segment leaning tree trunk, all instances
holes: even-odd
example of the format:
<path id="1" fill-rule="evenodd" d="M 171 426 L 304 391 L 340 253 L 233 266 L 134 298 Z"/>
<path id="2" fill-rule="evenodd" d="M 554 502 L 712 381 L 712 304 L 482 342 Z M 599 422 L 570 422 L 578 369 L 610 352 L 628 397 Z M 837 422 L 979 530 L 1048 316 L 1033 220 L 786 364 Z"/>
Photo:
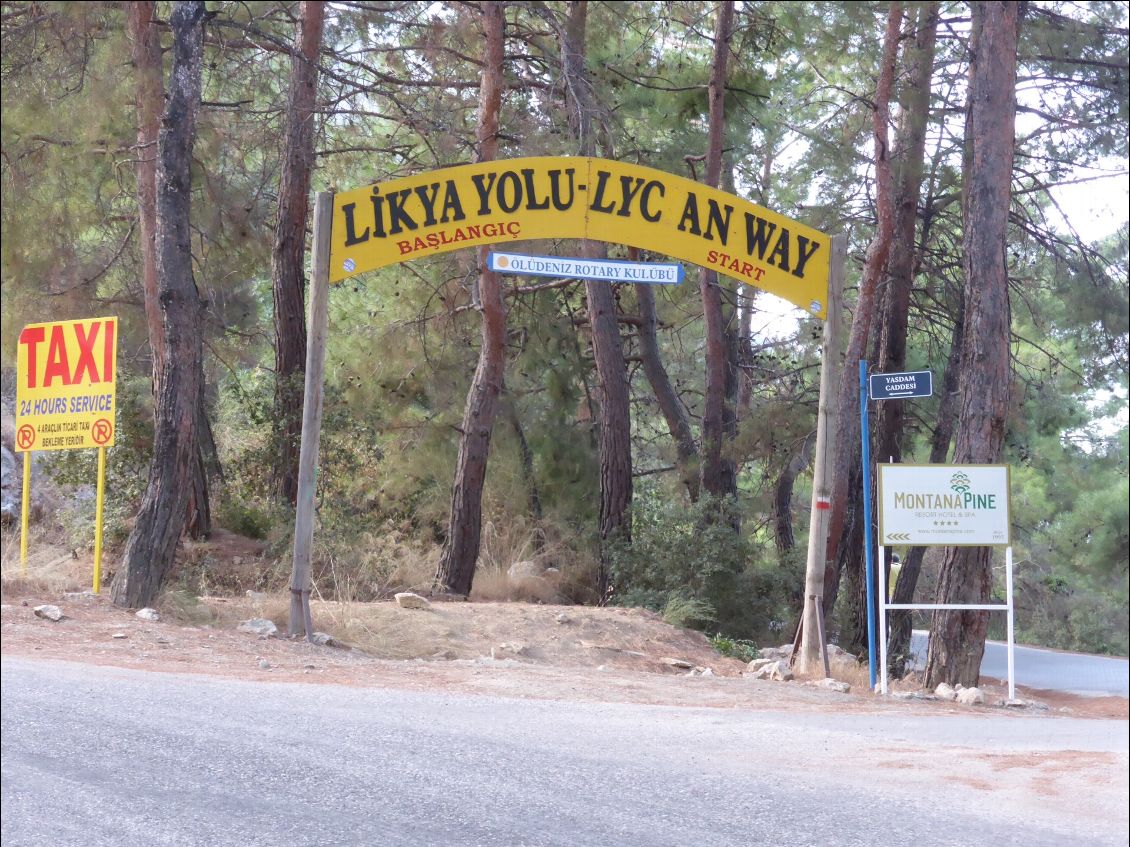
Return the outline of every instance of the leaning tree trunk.
<path id="1" fill-rule="evenodd" d="M 272 262 L 272 290 L 274 309 L 275 363 L 274 425 L 278 453 L 275 466 L 275 492 L 280 501 L 296 503 L 306 350 L 304 255 L 311 175 L 314 163 L 314 120 L 318 72 L 317 61 L 322 39 L 324 4 L 321 0 L 305 0 L 300 5 L 300 19 L 296 50 L 292 61 Z"/>
<path id="2" fill-rule="evenodd" d="M 929 105 L 938 5 L 932 2 L 907 16 L 916 31 L 914 42 L 904 50 L 903 68 L 907 78 L 900 99 L 900 119 L 891 159 L 893 224 L 889 251 L 881 278 L 882 306 L 873 339 L 872 361 L 880 372 L 898 372 L 905 368 L 909 308 L 916 253 L 915 235 Z M 841 606 L 841 647 L 859 653 L 867 648 L 868 615 L 866 577 L 863 550 L 865 531 L 874 531 L 863 526 L 862 472 L 857 463 L 852 469 L 849 484 L 853 496 L 847 512 L 843 537 L 848 540 L 840 545 L 840 572 L 844 577 L 843 601 L 851 607 Z M 872 453 L 880 462 L 900 462 L 904 404 L 900 401 L 878 403 L 874 413 L 877 441 Z M 873 466 L 865 471 L 874 476 Z"/>
<path id="3" fill-rule="evenodd" d="M 850 550 L 851 532 L 845 532 L 849 510 L 855 512 L 859 494 L 850 487 L 851 469 L 860 463 L 859 397 L 857 368 L 867 346 L 875 308 L 878 279 L 886 263 L 893 235 L 893 211 L 888 141 L 889 103 L 898 49 L 902 11 L 901 3 L 892 3 L 889 10 L 872 118 L 876 185 L 875 193 L 877 228 L 868 249 L 847 347 L 838 395 L 835 438 L 832 454 L 834 461 L 830 502 L 823 599 L 825 618 L 830 619 L 835 605 L 842 569 Z"/>
<path id="4" fill-rule="evenodd" d="M 884 282 L 884 303 L 880 332 L 878 370 L 883 373 L 903 371 L 906 365 L 906 347 L 911 293 L 917 254 L 915 236 L 921 187 L 936 39 L 939 3 L 931 2 L 918 7 L 911 20 L 914 27 L 913 46 L 907 49 L 904 63 L 908 77 L 900 98 L 901 112 L 894 153 L 894 238 L 888 258 Z M 905 409 L 902 401 L 879 403 L 875 455 L 882 461 L 901 462 Z M 909 644 L 912 618 L 908 610 L 894 610 L 889 618 L 890 625 L 889 642 L 890 663 L 901 677 Z M 911 603 L 925 550 L 921 547 L 910 550 L 901 569 L 896 589 L 896 603 Z M 952 402 L 943 393 L 931 456 L 931 463 L 943 461 L 948 450 L 952 428 Z M 956 362 L 951 362 L 943 381 L 956 380 L 958 369 Z M 960 322 L 955 329 L 955 339 L 960 339 Z"/>
<path id="5" fill-rule="evenodd" d="M 639 353 L 642 366 L 663 415 L 676 450 L 676 466 L 691 501 L 696 503 L 699 493 L 698 453 L 687 408 L 672 385 L 669 375 L 661 359 L 657 335 L 658 321 L 653 287 L 647 284 L 638 283 L 634 285 L 640 318 L 639 331 Z M 629 258 L 636 261 L 639 257 L 637 248 L 629 248 Z"/>
<path id="6" fill-rule="evenodd" d="M 168 21 L 173 35 L 173 64 L 158 145 L 156 244 L 159 300 L 162 312 L 163 342 L 168 355 L 162 364 L 157 401 L 155 442 L 147 489 L 111 589 L 115 604 L 134 608 L 154 602 L 170 567 L 184 526 L 194 467 L 198 459 L 197 420 L 202 382 L 201 300 L 193 277 L 190 237 L 191 160 L 201 88 L 202 42 L 205 7 L 203 2 L 177 2 Z"/>
<path id="7" fill-rule="evenodd" d="M 700 293 L 703 309 L 705 344 L 705 388 L 702 418 L 702 450 L 701 473 L 702 489 L 710 496 L 716 498 L 732 498 L 737 494 L 736 462 L 723 451 L 728 421 L 732 425 L 736 418 L 732 403 L 727 409 L 728 382 L 732 381 L 732 352 L 718 276 L 714 270 L 700 269 Z M 709 122 L 705 180 L 707 185 L 718 188 L 721 179 L 725 115 L 724 105 L 728 58 L 733 31 L 734 3 L 730 0 L 724 0 L 719 5 L 714 36 L 714 50 L 708 89 Z M 731 510 L 732 516 L 736 517 L 736 510 Z"/>
<path id="8" fill-rule="evenodd" d="M 506 313 L 499 275 L 487 269 L 489 247 L 480 247 L 478 253 L 480 268 L 479 289 L 482 320 L 482 343 L 477 367 L 466 401 L 450 509 L 449 529 L 435 578 L 436 586 L 465 597 L 470 593 L 480 548 L 482 496 L 494 420 L 504 375 L 506 336 Z M 503 86 L 504 36 L 503 3 L 488 3 L 481 6 L 484 34 L 484 60 L 481 74 L 480 107 L 477 131 L 478 161 L 490 161 L 497 157 L 499 122 Z"/>
<path id="9" fill-rule="evenodd" d="M 1006 245 L 1015 136 L 1016 79 L 1019 8 L 1017 1 L 972 5 L 973 20 L 967 120 L 970 168 L 965 174 L 965 196 L 963 254 L 966 315 L 962 357 L 960 404 L 954 460 L 958 464 L 996 463 L 1002 457 L 1010 389 L 1010 310 L 1006 256 Z M 976 686 L 988 627 L 988 611 L 936 611 L 933 616 L 925 682 L 929 688 L 943 682 Z M 938 603 L 986 603 L 992 588 L 991 547 L 949 547 L 943 559 L 937 598 Z"/>
<path id="10" fill-rule="evenodd" d="M 878 366 L 880 372 L 897 372 L 905 369 L 908 321 L 916 252 L 915 234 L 922 176 L 938 15 L 938 2 L 932 2 L 918 8 L 913 47 L 907 50 L 904 63 L 909 75 L 901 101 L 901 112 L 894 153 L 894 234 L 885 274 L 885 299 Z M 902 401 L 880 403 L 878 414 L 876 455 L 884 462 L 891 456 L 895 462 L 901 461 L 904 407 Z"/>
<path id="11" fill-rule="evenodd" d="M 805 438 L 778 477 L 774 486 L 773 509 L 774 540 L 780 558 L 783 562 L 795 547 L 795 541 L 791 509 L 795 479 L 810 464 L 815 442 L 815 431 Z"/>

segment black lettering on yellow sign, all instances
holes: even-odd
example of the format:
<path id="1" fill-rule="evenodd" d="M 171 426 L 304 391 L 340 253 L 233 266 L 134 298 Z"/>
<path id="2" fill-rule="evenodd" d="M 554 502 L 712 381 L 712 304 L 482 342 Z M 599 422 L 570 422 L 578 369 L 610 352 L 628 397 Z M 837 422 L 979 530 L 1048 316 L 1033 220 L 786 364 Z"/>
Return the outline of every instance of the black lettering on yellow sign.
<path id="1" fill-rule="evenodd" d="M 829 270 L 829 238 L 814 229 L 725 192 L 649 168 L 594 158 L 550 157 L 479 163 L 389 181 L 335 195 L 330 274 L 331 282 L 406 260 L 470 246 L 520 240 L 587 238 L 637 247 L 704 266 L 779 295 L 819 316 L 824 316 Z"/>

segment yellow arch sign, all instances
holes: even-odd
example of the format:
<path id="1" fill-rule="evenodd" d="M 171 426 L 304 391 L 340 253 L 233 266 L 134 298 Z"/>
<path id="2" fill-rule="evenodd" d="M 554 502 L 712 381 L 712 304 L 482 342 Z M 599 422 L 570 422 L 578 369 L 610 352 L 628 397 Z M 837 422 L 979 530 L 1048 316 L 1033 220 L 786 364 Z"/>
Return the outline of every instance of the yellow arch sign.
<path id="1" fill-rule="evenodd" d="M 830 237 L 811 228 L 720 190 L 647 167 L 597 158 L 575 157 L 540 157 L 492 161 L 422 173 L 341 193 L 334 196 L 329 278 L 332 283 L 378 267 L 473 246 L 531 240 L 568 238 L 589 239 L 637 247 L 697 264 L 780 296 L 821 318 L 825 317 L 829 282 Z"/>

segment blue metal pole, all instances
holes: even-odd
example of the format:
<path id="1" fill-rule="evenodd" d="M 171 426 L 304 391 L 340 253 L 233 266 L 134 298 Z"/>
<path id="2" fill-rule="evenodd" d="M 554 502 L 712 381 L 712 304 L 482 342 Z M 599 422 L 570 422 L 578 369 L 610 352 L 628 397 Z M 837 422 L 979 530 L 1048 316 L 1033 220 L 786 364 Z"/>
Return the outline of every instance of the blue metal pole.
<path id="1" fill-rule="evenodd" d="M 859 360 L 860 395 L 860 408 L 863 484 L 865 577 L 866 582 L 868 651 L 869 661 L 869 675 L 871 690 L 875 690 L 876 680 L 876 644 L 875 621 L 876 608 L 875 589 L 875 570 L 871 542 L 871 516 L 870 439 L 868 417 L 867 364 L 866 360 Z"/>

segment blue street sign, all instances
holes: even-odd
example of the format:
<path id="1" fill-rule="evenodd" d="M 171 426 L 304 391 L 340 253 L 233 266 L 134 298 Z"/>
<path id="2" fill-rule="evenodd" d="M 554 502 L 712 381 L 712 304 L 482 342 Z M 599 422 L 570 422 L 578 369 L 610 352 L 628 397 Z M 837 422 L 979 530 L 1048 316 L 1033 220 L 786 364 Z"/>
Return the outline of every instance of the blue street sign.
<path id="1" fill-rule="evenodd" d="M 897 373 L 871 374 L 869 378 L 869 396 L 871 400 L 880 400 L 901 399 L 919 397 L 928 397 L 932 395 L 932 373 L 928 371 Z"/>

